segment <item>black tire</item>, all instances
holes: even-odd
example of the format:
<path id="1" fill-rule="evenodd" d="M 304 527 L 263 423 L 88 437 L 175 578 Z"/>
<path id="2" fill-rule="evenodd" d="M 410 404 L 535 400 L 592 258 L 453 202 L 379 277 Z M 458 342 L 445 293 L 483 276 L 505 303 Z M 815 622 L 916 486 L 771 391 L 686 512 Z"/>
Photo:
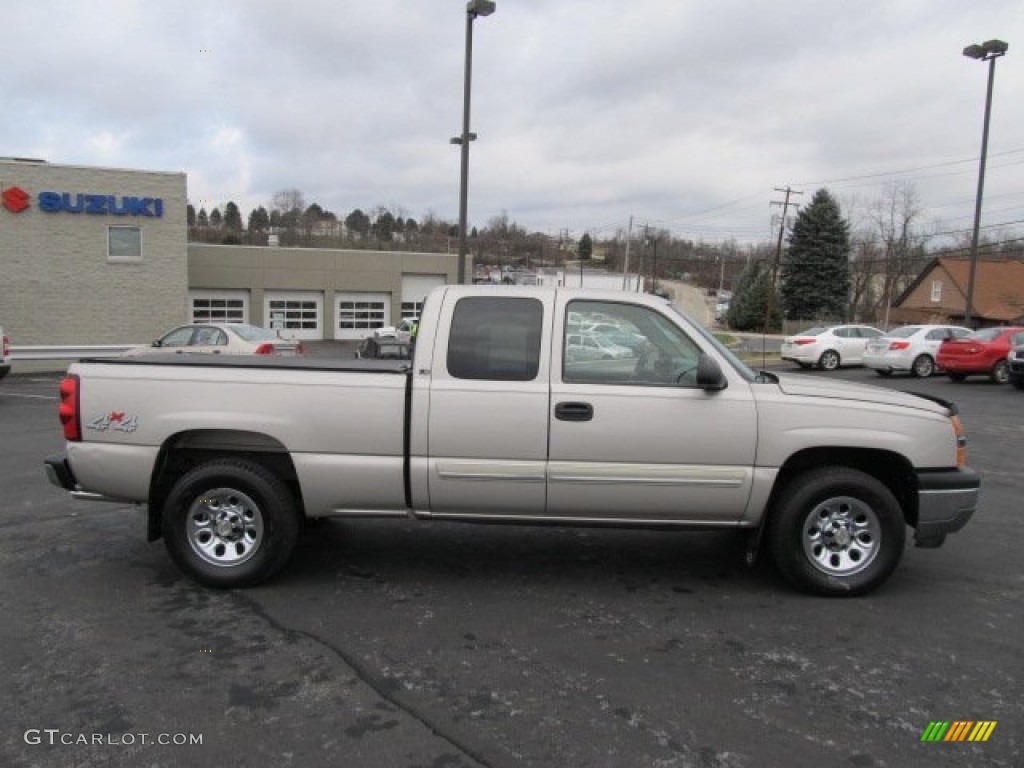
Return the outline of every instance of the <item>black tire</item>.
<path id="1" fill-rule="evenodd" d="M 829 371 L 833 371 L 839 368 L 841 360 L 839 353 L 833 350 L 826 350 L 820 357 L 818 361 L 818 367 L 822 370 Z"/>
<path id="2" fill-rule="evenodd" d="M 891 377 L 893 372 L 891 369 L 875 369 L 876 374 L 881 377 L 886 378 Z"/>
<path id="3" fill-rule="evenodd" d="M 966 374 L 962 373 L 953 373 L 949 373 L 949 378 L 954 382 L 961 383 L 966 380 Z"/>
<path id="4" fill-rule="evenodd" d="M 889 489 L 877 479 L 859 470 L 840 466 L 831 466 L 808 471 L 794 478 L 777 498 L 769 521 L 768 542 L 774 560 L 785 579 L 802 591 L 825 596 L 852 596 L 866 593 L 879 586 L 890 576 L 902 557 L 905 541 L 905 523 L 900 506 Z"/>
<path id="5" fill-rule="evenodd" d="M 993 367 L 990 373 L 990 378 L 993 383 L 1000 384 L 1006 384 L 1009 380 L 1009 368 L 1006 360 L 999 360 Z"/>
<path id="6" fill-rule="evenodd" d="M 241 459 L 219 459 L 200 465 L 179 478 L 170 491 L 162 511 L 162 533 L 168 553 L 182 571 L 204 585 L 219 588 L 247 587 L 260 583 L 274 574 L 287 562 L 295 546 L 300 525 L 299 515 L 291 492 L 275 474 L 255 462 Z"/>
<path id="7" fill-rule="evenodd" d="M 927 378 L 933 375 L 935 371 L 935 365 L 933 360 L 928 354 L 921 354 L 913 361 L 911 371 L 912 375 L 921 378 Z"/>

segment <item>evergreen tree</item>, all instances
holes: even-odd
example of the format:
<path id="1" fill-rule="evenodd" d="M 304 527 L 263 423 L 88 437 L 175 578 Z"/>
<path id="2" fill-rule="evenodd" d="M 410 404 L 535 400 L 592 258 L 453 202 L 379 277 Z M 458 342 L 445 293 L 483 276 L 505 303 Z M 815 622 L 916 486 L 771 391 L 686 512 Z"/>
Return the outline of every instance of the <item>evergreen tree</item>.
<path id="1" fill-rule="evenodd" d="M 218 209 L 214 208 L 211 212 L 209 216 L 209 223 L 211 227 L 216 228 L 220 228 L 222 224 L 222 215 Z"/>
<path id="2" fill-rule="evenodd" d="M 201 207 L 198 214 L 197 219 L 197 226 L 202 227 L 207 227 L 209 222 L 208 214 L 205 207 Z"/>
<path id="3" fill-rule="evenodd" d="M 578 254 L 581 261 L 591 259 L 593 251 L 593 244 L 592 239 L 589 233 L 584 233 L 578 244 Z"/>
<path id="4" fill-rule="evenodd" d="M 771 280 L 771 265 L 766 261 L 754 261 L 744 271 L 740 277 L 727 314 L 727 323 L 731 328 L 742 331 L 763 331 L 768 332 L 778 330 L 781 326 L 777 300 L 773 302 L 773 311 L 767 319 L 769 297 L 772 289 Z"/>
<path id="5" fill-rule="evenodd" d="M 248 220 L 248 229 L 252 232 L 260 232 L 264 231 L 270 227 L 270 216 L 267 210 L 263 205 L 251 211 Z"/>
<path id="6" fill-rule="evenodd" d="M 851 248 L 848 222 L 843 219 L 837 201 L 824 189 L 819 189 L 810 204 L 799 212 L 788 240 L 788 248 L 781 271 L 781 298 L 786 317 L 797 319 L 841 319 L 846 317 L 850 284 L 849 259 Z"/>
<path id="7" fill-rule="evenodd" d="M 223 222 L 226 229 L 233 231 L 241 231 L 242 227 L 242 220 L 240 211 L 237 205 L 233 201 L 229 201 L 225 207 Z"/>
<path id="8" fill-rule="evenodd" d="M 196 226 L 196 211 L 194 206 L 188 202 L 186 211 L 187 221 L 187 226 L 192 227 Z"/>

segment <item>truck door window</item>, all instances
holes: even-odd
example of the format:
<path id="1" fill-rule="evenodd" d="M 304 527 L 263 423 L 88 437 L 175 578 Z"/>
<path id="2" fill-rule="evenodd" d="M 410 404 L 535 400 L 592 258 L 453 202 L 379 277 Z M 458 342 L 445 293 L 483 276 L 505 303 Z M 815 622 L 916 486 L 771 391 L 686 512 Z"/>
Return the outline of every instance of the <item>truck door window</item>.
<path id="1" fill-rule="evenodd" d="M 507 381 L 529 381 L 536 378 L 539 368 L 543 315 L 543 304 L 534 298 L 467 297 L 458 300 L 454 310 L 448 348 L 447 365 L 449 374 L 456 378 Z"/>
<path id="2" fill-rule="evenodd" d="M 570 383 L 652 386 L 695 386 L 697 362 L 701 348 L 667 317 L 647 307 L 610 302 L 574 301 L 567 306 L 567 319 L 586 322 L 592 330 L 580 334 L 568 335 L 568 322 L 563 347 L 563 382 Z"/>

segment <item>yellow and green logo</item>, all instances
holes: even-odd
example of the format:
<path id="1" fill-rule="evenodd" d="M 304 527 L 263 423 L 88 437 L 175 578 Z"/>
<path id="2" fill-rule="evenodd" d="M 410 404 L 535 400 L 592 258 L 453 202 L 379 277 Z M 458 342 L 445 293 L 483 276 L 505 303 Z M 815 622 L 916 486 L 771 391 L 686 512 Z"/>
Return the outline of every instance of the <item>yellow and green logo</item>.
<path id="1" fill-rule="evenodd" d="M 924 742 L 961 742 L 965 741 L 978 742 L 988 741 L 998 721 L 931 721 L 923 733 L 920 740 Z"/>

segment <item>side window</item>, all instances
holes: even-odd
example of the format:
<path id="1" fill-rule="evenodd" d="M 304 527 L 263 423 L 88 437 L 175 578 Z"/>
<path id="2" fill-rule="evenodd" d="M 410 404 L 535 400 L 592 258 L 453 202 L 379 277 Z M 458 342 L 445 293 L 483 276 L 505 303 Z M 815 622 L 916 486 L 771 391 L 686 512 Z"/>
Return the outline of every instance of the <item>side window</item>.
<path id="1" fill-rule="evenodd" d="M 593 327 L 592 331 L 569 334 L 567 321 L 565 342 L 563 346 L 562 377 L 566 383 L 648 386 L 696 386 L 696 368 L 701 348 L 668 318 L 647 307 L 610 302 L 574 301 L 567 306 L 567 320 L 582 321 L 586 327 Z"/>
<path id="2" fill-rule="evenodd" d="M 530 381 L 538 376 L 543 319 L 543 305 L 539 300 L 529 298 L 468 297 L 458 300 L 454 310 L 447 357 L 447 370 L 452 377 L 464 379 L 511 381 Z"/>
<path id="3" fill-rule="evenodd" d="M 857 329 L 858 333 L 861 338 L 867 338 L 871 339 L 879 337 L 881 335 L 880 332 L 875 329 L 868 327 L 861 327 Z"/>
<path id="4" fill-rule="evenodd" d="M 160 341 L 162 347 L 177 347 L 189 345 L 193 335 L 194 328 L 190 326 L 188 327 L 182 327 L 168 333 Z"/>
<path id="5" fill-rule="evenodd" d="M 953 328 L 952 333 L 953 337 L 958 339 L 965 338 L 971 335 L 971 331 L 966 329 L 958 328 Z"/>

